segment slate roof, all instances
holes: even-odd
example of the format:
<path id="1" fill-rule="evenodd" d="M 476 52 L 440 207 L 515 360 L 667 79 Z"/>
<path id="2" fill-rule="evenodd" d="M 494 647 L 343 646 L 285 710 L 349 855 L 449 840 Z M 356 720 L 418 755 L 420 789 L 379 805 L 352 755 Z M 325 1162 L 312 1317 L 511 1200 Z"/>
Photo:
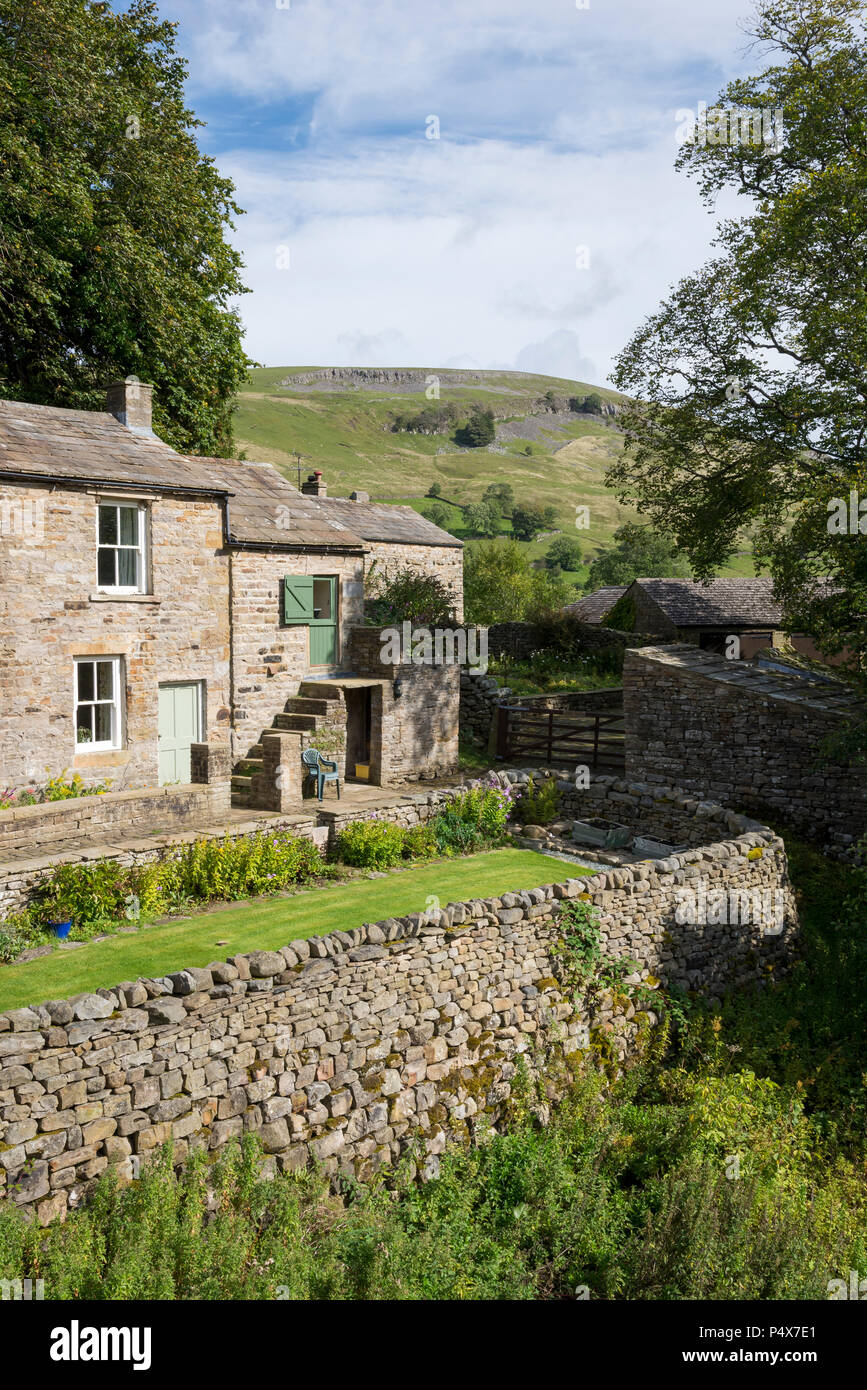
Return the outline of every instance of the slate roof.
<path id="1" fill-rule="evenodd" d="M 864 708 L 855 691 L 844 682 L 817 676 L 804 671 L 779 672 L 741 661 L 733 661 L 717 654 L 703 651 L 691 644 L 675 644 L 658 647 L 643 647 L 632 651 L 642 660 L 687 671 L 693 675 L 742 689 L 745 693 L 769 699 L 807 705 L 846 717 L 864 714 Z"/>
<path id="2" fill-rule="evenodd" d="M 320 499 L 301 494 L 271 464 L 212 458 L 198 460 L 207 476 L 230 491 L 228 506 L 230 539 L 238 543 L 296 549 L 337 549 L 362 553 L 365 547 L 361 534 L 324 512 Z"/>
<path id="3" fill-rule="evenodd" d="M 366 503 L 340 498 L 321 498 L 317 501 L 323 507 L 325 515 L 336 519 L 360 534 L 364 540 L 463 548 L 463 542 L 440 528 L 408 506 L 370 502 Z"/>
<path id="4" fill-rule="evenodd" d="M 191 491 L 228 499 L 230 533 L 234 542 L 286 549 L 336 549 L 363 552 L 365 540 L 461 548 L 462 543 L 408 507 L 308 496 L 295 489 L 271 464 L 181 455 L 155 436 L 129 430 L 107 411 L 84 411 L 0 400 L 0 474 L 30 475 L 41 478 L 172 491 Z"/>
<path id="5" fill-rule="evenodd" d="M 185 458 L 155 436 L 134 433 L 107 412 L 82 411 L 0 400 L 0 472 L 37 475 L 46 478 L 163 488 L 194 489 L 198 491 L 226 493 L 226 484 L 213 481 L 198 461 Z"/>
<path id="6" fill-rule="evenodd" d="M 783 622 L 782 608 L 773 596 L 771 578 L 756 577 L 752 578 L 715 578 L 707 585 L 689 579 L 639 578 L 634 581 L 657 604 L 677 627 L 713 627 L 737 625 L 762 628 L 778 628 Z"/>
<path id="7" fill-rule="evenodd" d="M 626 591 L 628 586 L 607 586 L 595 591 L 576 602 L 565 606 L 563 611 L 576 617 L 583 622 L 595 624 L 601 624 L 604 618 Z"/>

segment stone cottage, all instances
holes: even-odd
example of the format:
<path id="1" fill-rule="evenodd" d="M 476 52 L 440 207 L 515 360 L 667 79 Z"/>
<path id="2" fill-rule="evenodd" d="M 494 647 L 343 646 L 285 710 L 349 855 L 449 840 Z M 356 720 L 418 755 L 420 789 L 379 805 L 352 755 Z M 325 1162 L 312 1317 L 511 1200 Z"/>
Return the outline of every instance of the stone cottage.
<path id="1" fill-rule="evenodd" d="M 611 625 L 667 641 L 692 643 L 704 650 L 724 655 L 732 651 L 731 637 L 737 637 L 740 658 L 750 659 L 763 648 L 787 645 L 810 660 L 820 657 L 813 641 L 806 634 L 787 632 L 780 603 L 774 596 L 772 579 L 763 577 L 716 577 L 707 583 L 683 578 L 637 578 L 628 586 L 614 586 L 597 591 L 566 609 L 587 622 Z"/>
<path id="2" fill-rule="evenodd" d="M 110 386 L 104 413 L 0 401 L 0 790 L 78 771 L 87 785 L 110 780 L 113 791 L 231 780 L 236 803 L 280 810 L 300 794 L 301 748 L 321 743 L 346 773 L 385 783 L 447 771 L 457 762 L 458 671 L 383 667 L 371 629 L 362 629 L 365 575 L 406 567 L 441 576 L 453 595 L 455 621 L 462 618 L 462 544 L 409 508 L 373 504 L 364 493 L 332 500 L 318 472 L 298 491 L 268 464 L 180 456 L 151 432 L 151 387 L 131 379 Z"/>

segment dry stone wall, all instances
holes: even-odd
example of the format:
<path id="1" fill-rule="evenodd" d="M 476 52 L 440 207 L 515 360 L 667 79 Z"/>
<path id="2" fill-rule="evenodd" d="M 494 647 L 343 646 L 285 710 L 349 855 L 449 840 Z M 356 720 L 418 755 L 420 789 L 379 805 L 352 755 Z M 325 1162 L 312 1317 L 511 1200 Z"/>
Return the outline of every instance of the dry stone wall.
<path id="1" fill-rule="evenodd" d="M 674 856 L 492 898 L 441 906 L 426 901 L 415 914 L 294 942 L 281 950 L 262 951 L 0 1015 L 0 1193 L 45 1223 L 79 1202 L 109 1163 L 130 1179 L 156 1147 L 171 1141 L 177 1162 L 194 1146 L 216 1151 L 246 1131 L 256 1132 L 275 1170 L 322 1162 L 327 1172 L 365 1175 L 409 1151 L 423 1174 L 433 1175 L 444 1147 L 499 1124 L 520 1067 L 548 1087 L 593 1056 L 619 1067 L 658 1020 L 649 991 L 660 981 L 719 994 L 729 983 L 745 983 L 785 965 L 793 949 L 796 920 L 782 842 L 760 826 Z M 557 915 L 564 902 L 581 897 L 598 908 L 603 953 L 637 962 L 626 984 L 647 987 L 636 1001 L 576 1000 L 562 978 Z M 725 890 L 777 890 L 786 899 L 785 921 L 776 933 L 742 925 L 677 925 L 678 893 L 700 879 Z M 689 817 L 689 803 L 662 789 L 626 788 L 638 815 L 645 800 Z M 710 806 L 697 819 L 718 835 L 730 827 L 726 811 Z"/>
<path id="2" fill-rule="evenodd" d="M 684 645 L 627 651 L 624 669 L 627 775 L 635 779 L 670 781 L 701 796 L 714 798 L 765 815 L 771 809 L 815 840 L 845 849 L 867 832 L 867 782 L 863 768 L 819 764 L 820 744 L 857 711 L 845 688 L 833 682 L 807 680 L 757 668 Z"/>

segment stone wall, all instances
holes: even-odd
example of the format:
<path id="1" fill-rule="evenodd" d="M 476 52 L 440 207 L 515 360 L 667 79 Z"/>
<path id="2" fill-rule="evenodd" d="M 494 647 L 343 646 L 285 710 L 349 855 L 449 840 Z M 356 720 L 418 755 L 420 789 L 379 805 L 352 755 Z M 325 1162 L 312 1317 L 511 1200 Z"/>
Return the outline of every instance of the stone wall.
<path id="1" fill-rule="evenodd" d="M 535 652 L 551 645 L 551 630 L 543 624 L 527 622 L 505 622 L 488 627 L 488 657 L 506 656 L 518 660 L 526 660 Z M 630 642 L 630 635 L 595 624 L 583 622 L 573 615 L 564 613 L 557 618 L 558 631 L 572 639 L 575 651 L 583 655 L 589 655 L 613 648 L 625 648 Z"/>
<path id="2" fill-rule="evenodd" d="M 376 698 L 382 704 L 372 713 L 371 779 L 385 785 L 449 774 L 457 767 L 459 752 L 460 668 L 457 664 L 387 664 L 382 661 L 383 645 L 381 627 L 358 627 L 352 631 L 350 650 L 353 669 L 358 675 L 369 675 L 385 682 Z M 395 695 L 394 684 L 399 679 L 401 692 Z"/>
<path id="3" fill-rule="evenodd" d="M 5 855 L 27 850 L 34 856 L 49 852 L 58 844 L 78 836 L 89 836 L 94 844 L 104 835 L 132 825 L 143 834 L 153 830 L 183 830 L 192 822 L 223 814 L 229 808 L 228 782 L 210 784 L 170 785 L 138 791 L 113 792 L 27 806 L 0 811 L 0 864 Z"/>
<path id="4" fill-rule="evenodd" d="M 732 661 L 685 645 L 628 651 L 624 668 L 627 777 L 651 781 L 666 781 L 741 808 L 766 814 L 771 810 L 813 839 L 846 848 L 867 831 L 867 781 L 863 769 L 841 766 L 819 767 L 817 761 L 819 744 L 857 711 L 845 688 L 828 681 L 806 680 Z"/>
<path id="5" fill-rule="evenodd" d="M 206 741 L 229 745 L 229 669 L 228 558 L 222 547 L 222 510 L 217 500 L 156 496 L 147 500 L 151 595 L 109 596 L 97 593 L 97 512 L 99 499 L 119 495 L 108 488 L 30 487 L 5 481 L 0 486 L 0 504 L 9 499 L 31 505 L 45 522 L 42 536 L 3 536 L 0 584 L 0 784 L 16 788 L 68 770 L 80 773 L 87 785 L 110 780 L 117 790 L 155 786 L 158 780 L 158 688 L 161 681 L 203 682 Z M 74 661 L 75 657 L 122 657 L 125 715 L 124 746 L 115 750 L 86 752 L 74 739 Z"/>
<path id="6" fill-rule="evenodd" d="M 580 895 L 599 909 L 603 952 L 639 963 L 628 984 L 668 982 L 718 993 L 728 984 L 758 979 L 789 956 L 796 925 L 782 842 L 761 828 L 671 858 L 492 898 L 438 907 L 421 902 L 417 913 L 211 964 L 0 1015 L 0 1191 L 45 1223 L 80 1201 L 95 1178 L 111 1163 L 127 1178 L 156 1147 L 172 1141 L 177 1162 L 194 1146 L 216 1151 L 247 1130 L 257 1134 L 274 1167 L 294 1168 L 319 1159 L 327 1172 L 366 1175 L 412 1148 L 425 1175 L 434 1174 L 444 1146 L 498 1124 L 522 1056 L 529 1074 L 551 1086 L 559 1065 L 574 1070 L 593 1054 L 619 1066 L 657 1018 L 645 1002 L 576 1002 L 558 976 L 559 905 Z M 678 926 L 678 889 L 701 876 L 722 889 L 776 888 L 787 896 L 786 923 L 777 935 L 749 926 Z"/>

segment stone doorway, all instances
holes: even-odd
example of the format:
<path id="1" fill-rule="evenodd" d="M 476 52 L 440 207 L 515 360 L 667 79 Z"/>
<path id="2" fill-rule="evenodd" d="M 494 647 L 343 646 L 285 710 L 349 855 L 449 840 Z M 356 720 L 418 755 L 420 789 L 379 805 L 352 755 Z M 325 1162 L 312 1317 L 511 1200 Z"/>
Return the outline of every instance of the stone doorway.
<path id="1" fill-rule="evenodd" d="M 372 690 L 370 686 L 346 687 L 344 691 L 346 707 L 346 781 L 371 782 L 372 726 Z"/>

